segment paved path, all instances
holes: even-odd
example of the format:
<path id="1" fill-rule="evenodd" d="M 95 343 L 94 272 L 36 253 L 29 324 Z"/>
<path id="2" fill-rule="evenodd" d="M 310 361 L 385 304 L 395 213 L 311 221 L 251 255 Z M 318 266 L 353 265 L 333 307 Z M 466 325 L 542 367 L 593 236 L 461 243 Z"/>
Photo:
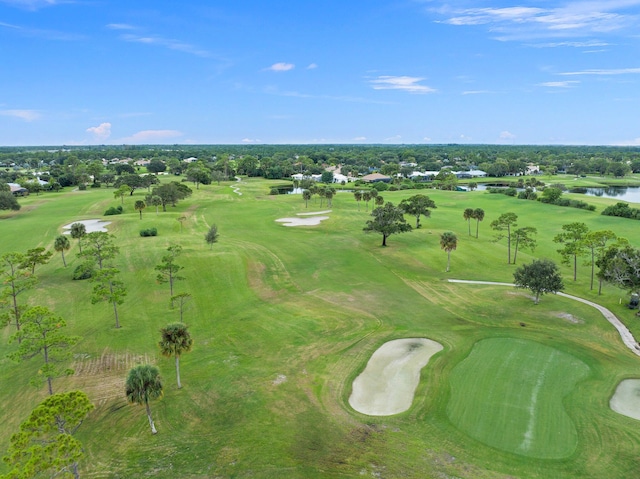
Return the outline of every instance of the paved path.
<path id="1" fill-rule="evenodd" d="M 614 326 L 619 333 L 624 344 L 635 354 L 640 356 L 640 346 L 626 326 L 608 309 L 594 302 L 578 297 L 559 292 L 558 295 L 586 304 L 595 308 L 602 313 L 606 320 Z M 462 280 L 449 279 L 448 281 L 454 283 L 480 284 L 504 286 L 516 287 L 511 283 L 484 281 Z"/>

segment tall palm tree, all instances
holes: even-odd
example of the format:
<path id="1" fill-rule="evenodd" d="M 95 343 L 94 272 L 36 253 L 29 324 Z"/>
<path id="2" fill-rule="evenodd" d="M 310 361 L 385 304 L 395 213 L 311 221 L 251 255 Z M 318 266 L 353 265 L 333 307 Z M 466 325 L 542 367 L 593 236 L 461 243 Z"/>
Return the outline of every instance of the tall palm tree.
<path id="1" fill-rule="evenodd" d="M 175 362 L 178 389 L 182 388 L 180 377 L 179 361 L 181 354 L 191 351 L 193 341 L 187 327 L 184 323 L 174 323 L 160 329 L 162 337 L 159 345 L 162 355 L 166 357 L 175 356 Z"/>
<path id="2" fill-rule="evenodd" d="M 137 200 L 134 205 L 134 209 L 138 211 L 139 211 L 140 217 L 141 220 L 142 218 L 142 210 L 146 208 L 146 203 L 142 200 Z"/>
<path id="3" fill-rule="evenodd" d="M 354 193 L 354 197 L 357 202 L 358 206 L 358 211 L 360 211 L 360 202 L 362 199 L 363 195 L 362 191 L 356 190 Z"/>
<path id="4" fill-rule="evenodd" d="M 72 224 L 70 230 L 70 234 L 72 238 L 78 240 L 79 250 L 81 254 L 82 251 L 82 238 L 87 234 L 86 227 L 84 223 L 77 222 Z"/>
<path id="5" fill-rule="evenodd" d="M 471 208 L 466 208 L 463 213 L 463 218 L 467 221 L 468 225 L 468 232 L 469 236 L 471 236 L 470 227 L 470 220 L 475 217 L 474 216 L 474 210 Z"/>
<path id="6" fill-rule="evenodd" d="M 125 383 L 125 394 L 129 402 L 145 406 L 152 433 L 153 434 L 157 433 L 151 414 L 151 410 L 149 404 L 149 400 L 160 398 L 163 394 L 163 389 L 158 368 L 150 365 L 140 365 L 131 369 Z"/>
<path id="7" fill-rule="evenodd" d="M 302 193 L 302 197 L 305 202 L 305 208 L 309 207 L 308 206 L 308 202 L 311 198 L 312 196 L 311 192 L 307 189 L 304 189 Z"/>
<path id="8" fill-rule="evenodd" d="M 446 272 L 449 272 L 450 268 L 450 255 L 451 251 L 457 249 L 457 238 L 455 234 L 451 232 L 445 232 L 441 234 L 440 243 L 441 248 L 447 252 L 448 256 Z"/>
<path id="9" fill-rule="evenodd" d="M 64 266 L 67 267 L 64 253 L 65 250 L 69 250 L 71 246 L 68 237 L 64 235 L 59 235 L 55 240 L 54 244 L 54 248 L 56 252 L 61 252 L 62 257 Z"/>
<path id="10" fill-rule="evenodd" d="M 476 219 L 477 224 L 476 225 L 476 239 L 478 238 L 478 234 L 479 222 L 483 220 L 484 219 L 485 213 L 483 209 L 481 208 L 476 208 L 473 213 L 473 218 Z"/>

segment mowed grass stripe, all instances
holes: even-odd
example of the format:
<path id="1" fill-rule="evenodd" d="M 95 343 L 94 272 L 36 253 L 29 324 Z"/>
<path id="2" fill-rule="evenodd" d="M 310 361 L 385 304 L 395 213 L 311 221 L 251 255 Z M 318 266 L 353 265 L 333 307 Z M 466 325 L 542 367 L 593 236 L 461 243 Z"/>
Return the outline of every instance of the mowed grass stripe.
<path id="1" fill-rule="evenodd" d="M 488 445 L 505 451 L 536 458 L 557 459 L 568 457 L 575 451 L 578 439 L 576 429 L 563 404 L 563 400 L 573 389 L 577 382 L 589 375 L 590 371 L 588 366 L 573 356 L 534 341 L 508 338 L 485 339 L 475 344 L 468 357 L 453 369 L 450 380 L 451 388 L 451 399 L 447 408 L 448 417 L 456 426 L 472 437 Z"/>

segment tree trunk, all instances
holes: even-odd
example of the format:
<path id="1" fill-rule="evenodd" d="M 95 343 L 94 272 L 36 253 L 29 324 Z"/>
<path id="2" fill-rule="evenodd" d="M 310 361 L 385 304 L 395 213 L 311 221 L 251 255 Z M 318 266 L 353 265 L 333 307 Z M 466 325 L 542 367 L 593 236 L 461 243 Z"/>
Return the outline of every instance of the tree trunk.
<path id="1" fill-rule="evenodd" d="M 509 225 L 507 230 L 508 232 L 507 236 L 508 250 L 508 264 L 511 264 L 511 238 L 510 227 Z"/>
<path id="2" fill-rule="evenodd" d="M 447 265 L 446 272 L 449 272 L 450 268 L 450 251 L 447 251 L 448 257 L 447 261 Z"/>
<path id="3" fill-rule="evenodd" d="M 80 477 L 78 470 L 78 464 L 79 463 L 75 462 L 71 465 L 71 471 L 74 477 L 74 479 L 79 479 Z"/>
<path id="4" fill-rule="evenodd" d="M 388 246 L 386 244 L 387 235 L 383 234 L 383 238 L 382 245 L 384 247 Z"/>
<path id="5" fill-rule="evenodd" d="M 64 268 L 65 267 L 67 266 L 64 254 L 64 250 L 62 250 L 61 253 L 63 261 Z"/>
<path id="6" fill-rule="evenodd" d="M 116 329 L 118 329 L 120 328 L 119 319 L 117 308 L 117 303 L 114 301 L 113 300 L 113 305 L 115 318 L 116 324 Z"/>
<path id="7" fill-rule="evenodd" d="M 539 297 L 540 293 L 538 292 L 536 292 L 536 294 L 534 304 L 539 304 Z"/>
<path id="8" fill-rule="evenodd" d="M 578 255 L 574 254 L 574 275 L 573 280 L 576 281 L 577 277 L 577 256 Z"/>
<path id="9" fill-rule="evenodd" d="M 476 233 L 476 240 L 478 237 L 479 221 L 480 220 L 477 220 Z"/>
<path id="10" fill-rule="evenodd" d="M 468 235 L 471 236 L 470 223 L 470 219 L 467 220 L 468 224 Z"/>
<path id="11" fill-rule="evenodd" d="M 176 373 L 177 379 L 177 383 L 178 389 L 181 389 L 182 387 L 180 378 L 179 361 L 179 355 L 176 354 L 175 359 Z"/>
<path id="12" fill-rule="evenodd" d="M 594 251 L 592 250 L 591 269 L 590 289 L 591 290 L 593 290 L 594 276 L 594 266 L 595 260 L 594 255 Z"/>
<path id="13" fill-rule="evenodd" d="M 152 434 L 157 434 L 157 430 L 156 429 L 152 418 L 151 413 L 150 407 L 148 401 L 145 401 L 146 410 L 148 418 L 149 423 L 151 428 Z"/>

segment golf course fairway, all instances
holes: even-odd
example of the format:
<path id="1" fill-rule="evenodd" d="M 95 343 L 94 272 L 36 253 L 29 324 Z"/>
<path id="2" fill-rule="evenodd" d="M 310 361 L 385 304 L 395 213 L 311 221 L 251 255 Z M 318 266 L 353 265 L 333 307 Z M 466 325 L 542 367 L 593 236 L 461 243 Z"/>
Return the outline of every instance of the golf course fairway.
<path id="1" fill-rule="evenodd" d="M 452 392 L 447 411 L 449 417 L 456 426 L 472 437 L 482 442 L 505 451 L 536 458 L 557 459 L 568 457 L 575 451 L 578 439 L 575 427 L 563 406 L 563 398 L 571 392 L 577 382 L 589 375 L 589 367 L 576 358 L 553 348 L 528 340 L 505 338 L 481 340 L 475 344 L 467 358 L 454 368 L 450 380 Z"/>

